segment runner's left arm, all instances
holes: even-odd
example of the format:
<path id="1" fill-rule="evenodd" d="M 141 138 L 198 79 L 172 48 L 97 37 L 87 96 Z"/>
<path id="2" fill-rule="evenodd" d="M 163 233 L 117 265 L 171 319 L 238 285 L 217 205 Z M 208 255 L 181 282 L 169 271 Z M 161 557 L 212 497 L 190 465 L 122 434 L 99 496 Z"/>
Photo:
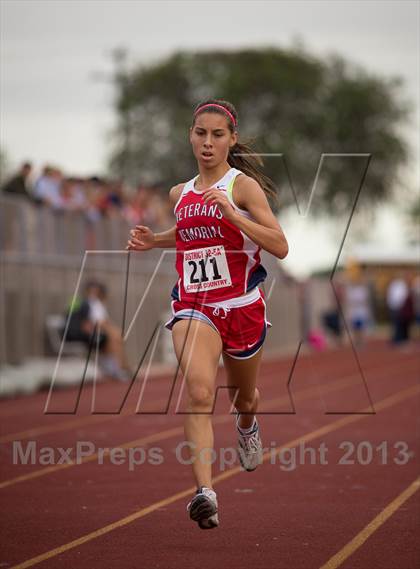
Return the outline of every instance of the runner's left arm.
<path id="1" fill-rule="evenodd" d="M 258 183 L 250 177 L 244 177 L 240 184 L 241 208 L 246 209 L 251 215 L 253 220 L 247 218 L 239 214 L 233 207 L 224 194 L 220 191 L 211 189 L 205 192 L 204 201 L 217 204 L 225 217 L 227 219 L 233 223 L 253 241 L 262 248 L 280 259 L 286 258 L 288 251 L 288 245 L 287 240 L 280 226 L 269 205 L 266 195 Z"/>

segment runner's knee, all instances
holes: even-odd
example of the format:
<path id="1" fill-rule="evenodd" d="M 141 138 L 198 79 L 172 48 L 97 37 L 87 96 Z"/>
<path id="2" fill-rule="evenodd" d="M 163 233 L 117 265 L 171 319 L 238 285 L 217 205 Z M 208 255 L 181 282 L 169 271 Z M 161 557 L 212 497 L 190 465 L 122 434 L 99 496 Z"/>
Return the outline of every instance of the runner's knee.
<path id="1" fill-rule="evenodd" d="M 235 405 L 237 410 L 244 413 L 253 411 L 259 400 L 259 394 L 258 389 L 255 388 L 254 393 L 243 393 L 239 392 L 236 398 Z"/>
<path id="2" fill-rule="evenodd" d="M 191 385 L 188 390 L 189 401 L 191 406 L 194 408 L 211 409 L 213 405 L 214 397 L 214 393 L 213 389 L 201 384 L 202 385 Z"/>

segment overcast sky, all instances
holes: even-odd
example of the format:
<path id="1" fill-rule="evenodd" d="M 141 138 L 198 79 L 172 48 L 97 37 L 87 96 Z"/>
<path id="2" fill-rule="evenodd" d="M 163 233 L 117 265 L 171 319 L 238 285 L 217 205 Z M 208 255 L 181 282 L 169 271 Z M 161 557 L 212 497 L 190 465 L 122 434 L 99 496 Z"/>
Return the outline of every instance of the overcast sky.
<path id="1" fill-rule="evenodd" d="M 419 3 L 415 1 L 283 1 L 168 1 L 47 1 L 1 0 L 1 92 L 1 146 L 13 166 L 28 157 L 39 167 L 46 162 L 55 163 L 69 173 L 84 175 L 102 171 L 109 150 L 106 135 L 113 125 L 112 88 L 106 81 L 95 79 L 95 72 L 109 73 L 112 67 L 108 55 L 112 48 L 122 45 L 128 48 L 132 62 L 148 62 L 167 55 L 177 49 L 233 48 L 259 46 L 289 47 L 299 37 L 307 49 L 319 56 L 335 52 L 381 76 L 400 76 L 405 84 L 402 94 L 416 106 L 412 126 L 406 131 L 414 156 L 418 156 L 419 100 Z M 413 159 L 408 173 L 414 186 L 419 175 L 418 162 Z"/>

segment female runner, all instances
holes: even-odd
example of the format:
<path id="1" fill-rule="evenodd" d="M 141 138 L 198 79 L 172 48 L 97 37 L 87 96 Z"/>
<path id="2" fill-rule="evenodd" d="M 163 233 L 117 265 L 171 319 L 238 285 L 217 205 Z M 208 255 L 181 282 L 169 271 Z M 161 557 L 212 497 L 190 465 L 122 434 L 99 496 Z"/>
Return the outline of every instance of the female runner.
<path id="1" fill-rule="evenodd" d="M 263 293 L 258 286 L 268 275 L 259 260 L 261 248 L 282 259 L 288 254 L 288 245 L 283 232 L 270 208 L 267 197 L 276 197 L 273 183 L 257 167 L 262 163 L 253 156 L 250 148 L 238 142 L 238 116 L 233 104 L 219 99 L 210 99 L 199 104 L 194 111 L 190 135 L 192 150 L 197 161 L 199 174 L 187 182 L 173 186 L 169 193 L 177 224 L 167 231 L 155 234 L 146 226 L 137 226 L 130 234 L 127 250 L 144 251 L 155 247 L 166 248 L 176 247 L 176 267 L 179 278 L 172 292 L 173 318 L 165 326 L 172 330 L 174 349 L 187 385 L 188 403 L 184 426 L 186 440 L 189 444 L 193 473 L 198 490 L 186 508 L 190 516 L 203 530 L 215 527 L 219 524 L 217 498 L 212 486 L 211 468 L 213 443 L 213 432 L 211 420 L 215 389 L 215 378 L 222 353 L 231 402 L 235 405 L 239 456 L 242 467 L 251 472 L 262 461 L 262 446 L 256 414 L 259 398 L 256 382 L 268 323 Z"/>

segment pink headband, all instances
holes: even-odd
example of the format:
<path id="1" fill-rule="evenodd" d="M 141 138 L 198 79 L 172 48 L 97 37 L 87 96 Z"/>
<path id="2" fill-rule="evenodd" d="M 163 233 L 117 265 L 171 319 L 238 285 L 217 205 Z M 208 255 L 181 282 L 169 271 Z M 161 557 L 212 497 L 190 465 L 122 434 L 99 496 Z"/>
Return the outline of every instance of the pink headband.
<path id="1" fill-rule="evenodd" d="M 208 107 L 216 107 L 223 110 L 230 118 L 234 126 L 236 127 L 237 125 L 236 121 L 234 117 L 230 111 L 223 106 L 215 103 L 210 103 L 204 105 L 200 107 L 195 111 L 194 116 L 196 116 L 198 112 Z"/>

